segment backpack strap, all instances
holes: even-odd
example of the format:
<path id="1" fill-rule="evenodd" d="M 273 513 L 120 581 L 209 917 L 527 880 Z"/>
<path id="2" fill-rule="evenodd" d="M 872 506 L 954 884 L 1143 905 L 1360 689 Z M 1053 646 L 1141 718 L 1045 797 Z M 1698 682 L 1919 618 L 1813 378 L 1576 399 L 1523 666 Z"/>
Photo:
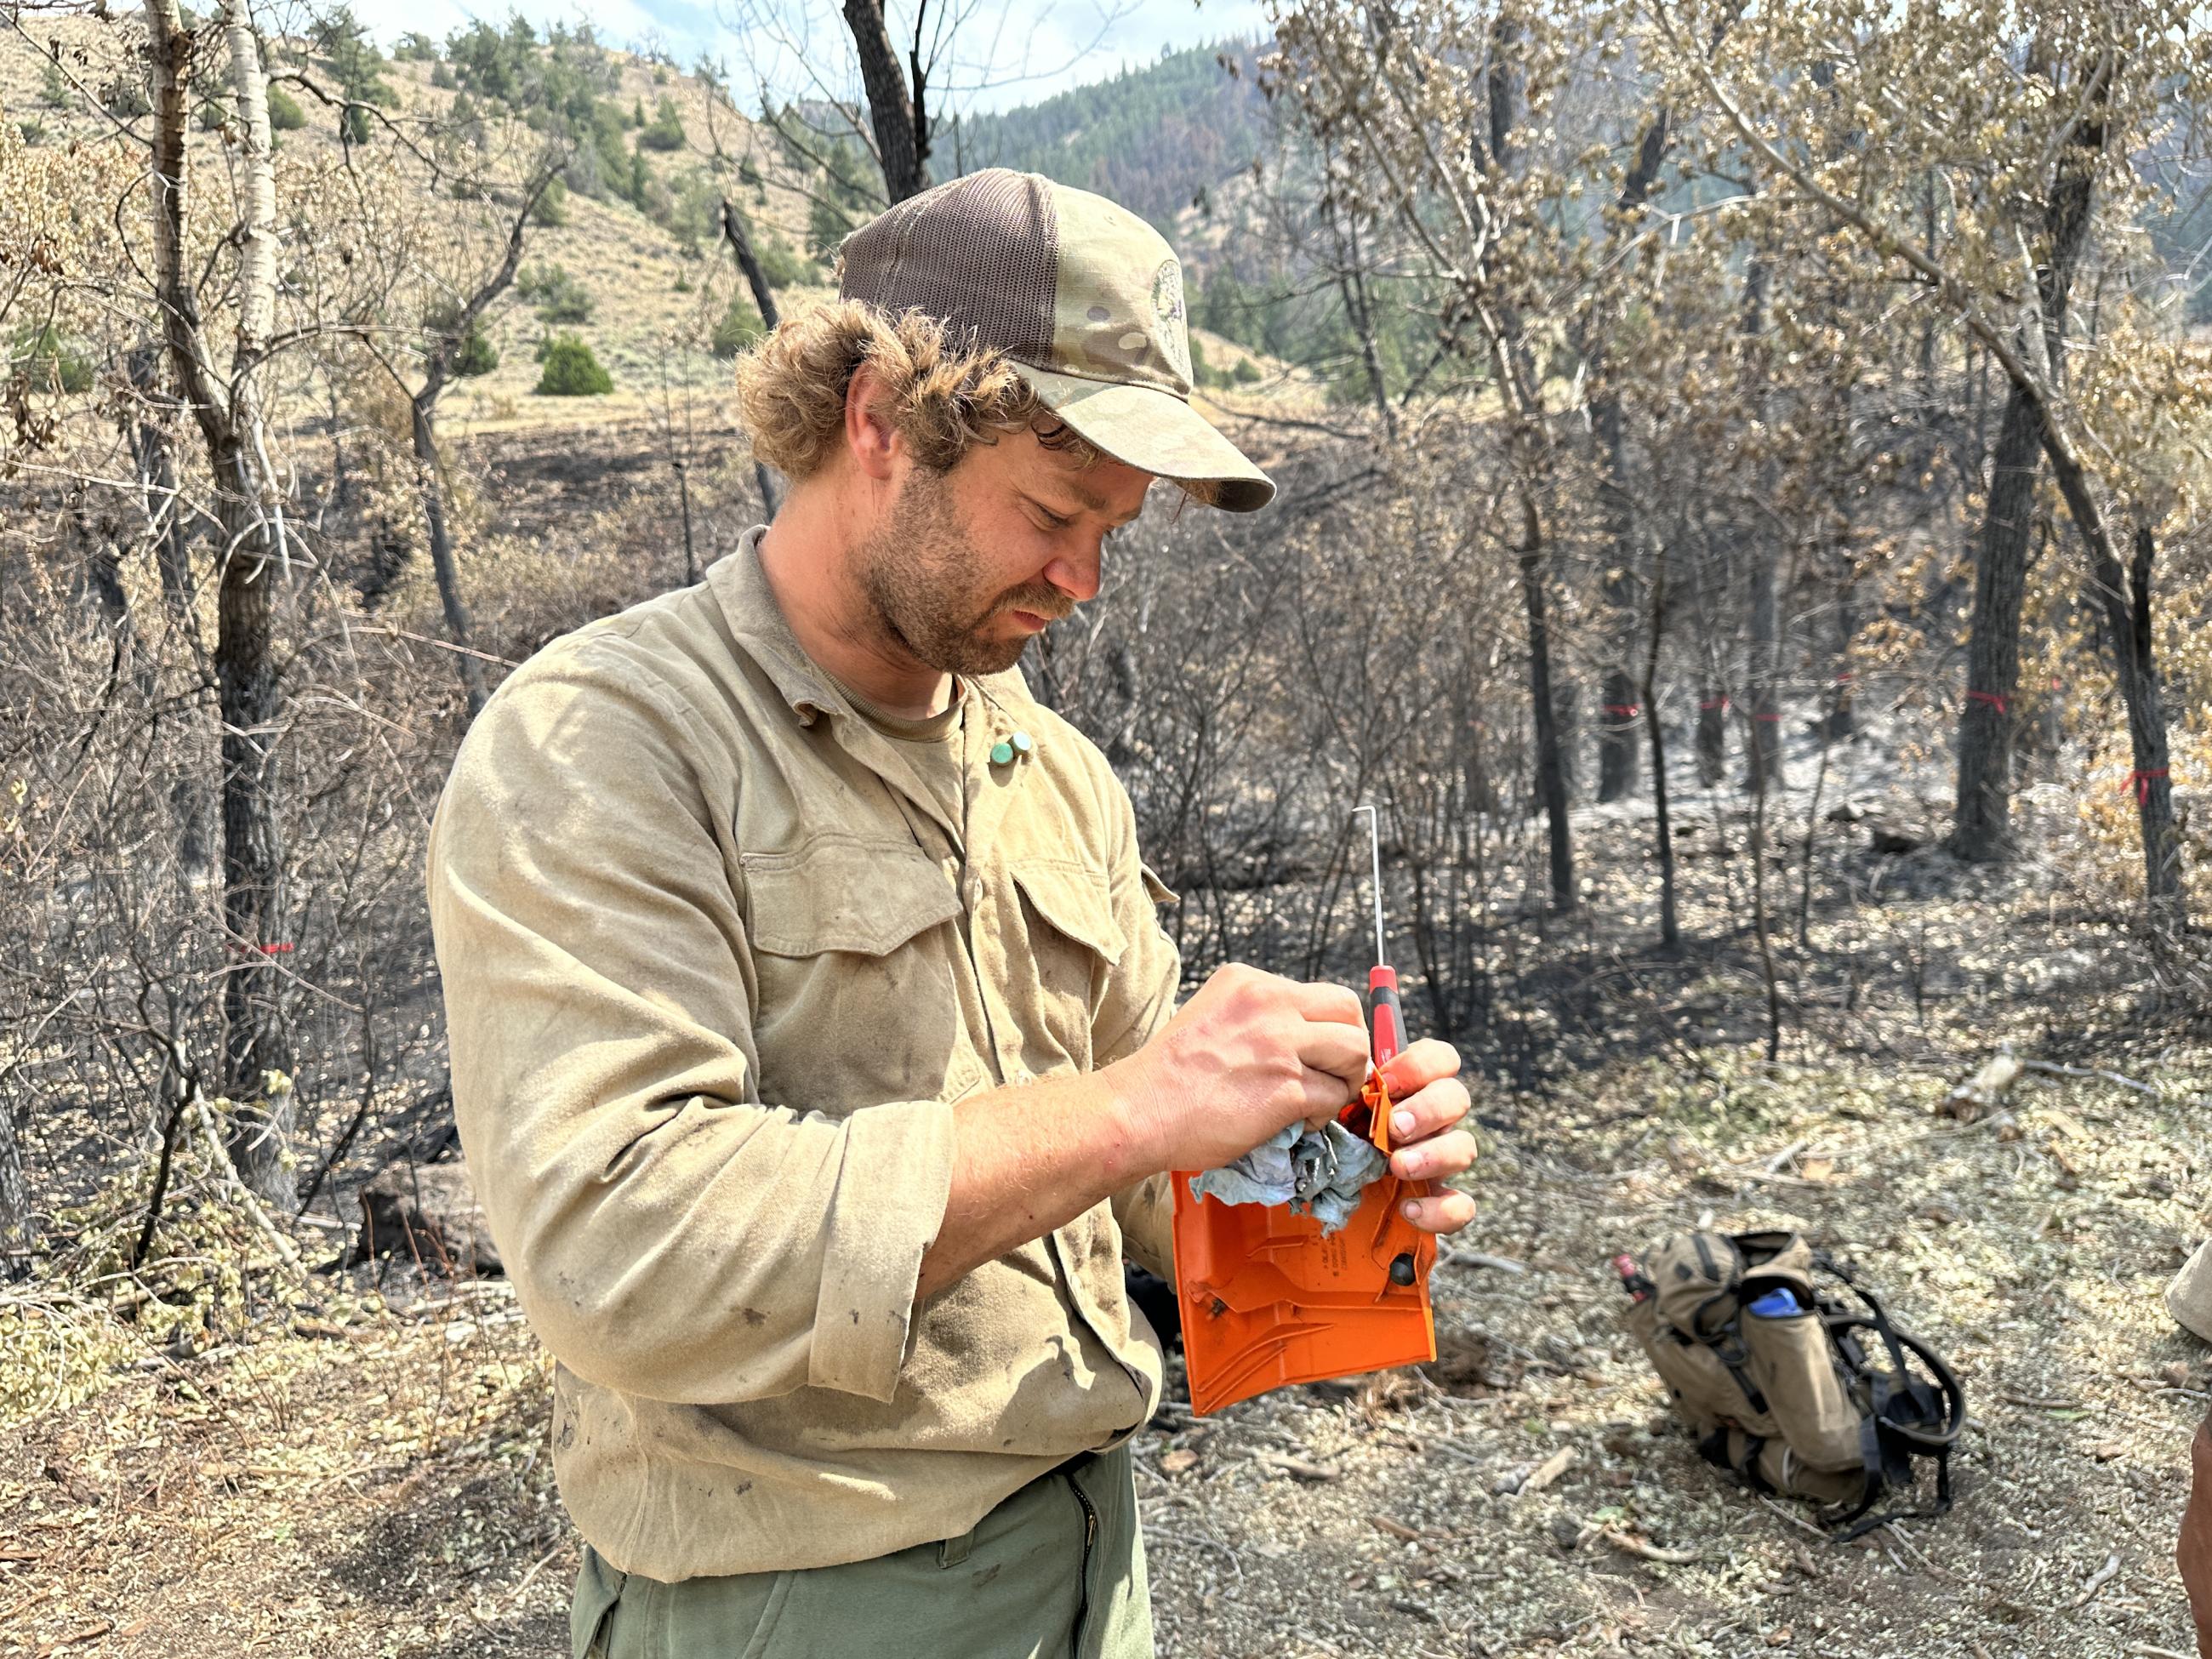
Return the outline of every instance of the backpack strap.
<path id="1" fill-rule="evenodd" d="M 1733 1317 L 1722 1328 L 1721 1334 L 1707 1340 L 1705 1344 L 1732 1376 L 1741 1391 L 1752 1413 L 1763 1418 L 1770 1415 L 1769 1402 L 1746 1368 L 1749 1356 L 1743 1344 L 1736 1319 Z"/>

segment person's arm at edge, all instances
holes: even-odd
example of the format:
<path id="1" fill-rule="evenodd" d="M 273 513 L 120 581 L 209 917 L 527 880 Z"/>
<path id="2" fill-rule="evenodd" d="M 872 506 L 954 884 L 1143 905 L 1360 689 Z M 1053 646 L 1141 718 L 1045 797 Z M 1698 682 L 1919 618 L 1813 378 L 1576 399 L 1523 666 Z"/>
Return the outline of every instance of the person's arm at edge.
<path id="1" fill-rule="evenodd" d="M 2191 1480 L 2190 1494 L 2181 1520 L 2176 1554 L 2179 1573 L 2186 1590 L 2196 1632 L 2198 1653 L 2205 1659 L 2212 1659 L 2212 1414 L 2197 1427 L 2191 1446 Z"/>

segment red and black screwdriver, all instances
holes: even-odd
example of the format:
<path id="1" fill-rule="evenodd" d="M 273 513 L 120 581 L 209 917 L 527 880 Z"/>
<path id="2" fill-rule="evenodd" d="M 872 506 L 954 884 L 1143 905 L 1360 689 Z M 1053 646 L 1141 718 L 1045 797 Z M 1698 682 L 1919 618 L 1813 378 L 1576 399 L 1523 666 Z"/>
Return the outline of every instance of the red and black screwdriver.
<path id="1" fill-rule="evenodd" d="M 1389 1150 L 1387 1092 L 1379 1085 L 1380 1072 L 1405 1046 L 1405 1028 L 1397 975 L 1387 961 L 1381 881 L 1377 808 L 1370 805 L 1355 809 L 1354 817 L 1364 812 L 1370 819 L 1376 947 L 1375 963 L 1369 975 L 1367 1006 L 1371 1059 L 1375 1071 L 1360 1098 L 1348 1104 L 1340 1117 L 1346 1126 L 1368 1135 L 1386 1156 Z M 1375 1097 L 1382 1102 L 1378 1118 Z"/>

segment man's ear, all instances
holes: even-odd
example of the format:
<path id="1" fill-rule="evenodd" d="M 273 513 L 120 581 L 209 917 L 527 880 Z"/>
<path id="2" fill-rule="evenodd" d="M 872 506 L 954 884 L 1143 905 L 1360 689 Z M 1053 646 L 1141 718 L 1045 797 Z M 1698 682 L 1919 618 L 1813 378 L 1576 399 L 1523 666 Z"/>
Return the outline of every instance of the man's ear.
<path id="1" fill-rule="evenodd" d="M 889 482 L 895 474 L 894 458 L 903 447 L 902 438 L 890 414 L 890 393 L 880 376 L 865 363 L 854 370 L 849 382 L 844 412 L 845 439 L 855 463 L 865 476 L 880 482 Z"/>

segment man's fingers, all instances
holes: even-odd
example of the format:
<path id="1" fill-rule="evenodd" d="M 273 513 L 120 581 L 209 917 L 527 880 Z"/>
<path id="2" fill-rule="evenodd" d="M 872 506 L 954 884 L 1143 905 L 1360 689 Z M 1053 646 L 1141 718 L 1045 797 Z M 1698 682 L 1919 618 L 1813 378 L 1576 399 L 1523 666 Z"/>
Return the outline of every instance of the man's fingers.
<path id="1" fill-rule="evenodd" d="M 1402 1213 L 1415 1228 L 1432 1233 L 1445 1234 L 1459 1231 L 1473 1219 L 1476 1210 L 1472 1198 L 1462 1192 L 1446 1191 L 1426 1197 L 1406 1200 L 1401 1206 Z"/>
<path id="2" fill-rule="evenodd" d="M 1305 1109 L 1304 1115 L 1310 1127 L 1318 1129 L 1338 1115 L 1341 1109 L 1358 1092 L 1342 1076 L 1333 1072 L 1309 1066 L 1303 1073 L 1301 1081 Z"/>
<path id="3" fill-rule="evenodd" d="M 1369 1070 L 1369 1045 L 1364 1027 L 1325 1020 L 1307 1022 L 1298 1039 L 1297 1052 L 1301 1062 L 1310 1068 L 1327 1072 L 1345 1081 L 1357 1093 Z"/>
<path id="4" fill-rule="evenodd" d="M 1431 1038 L 1418 1041 L 1407 1046 L 1382 1069 L 1383 1079 L 1395 1100 L 1410 1096 L 1443 1079 L 1455 1077 L 1461 1069 L 1460 1056 L 1452 1044 Z"/>
<path id="5" fill-rule="evenodd" d="M 1364 1030 L 1366 1012 L 1358 993 L 1340 983 L 1288 981 L 1292 1003 L 1303 1018 L 1310 1021 L 1352 1024 Z"/>
<path id="6" fill-rule="evenodd" d="M 1391 1114 L 1390 1137 L 1393 1146 L 1409 1145 L 1455 1127 L 1466 1116 L 1472 1102 L 1467 1087 L 1455 1078 L 1445 1078 L 1426 1086 L 1418 1092 L 1395 1101 Z"/>
<path id="7" fill-rule="evenodd" d="M 1464 1130 L 1454 1130 L 1394 1152 L 1389 1159 L 1391 1172 L 1403 1181 L 1438 1180 L 1465 1172 L 1475 1162 L 1476 1146 L 1473 1136 Z"/>

